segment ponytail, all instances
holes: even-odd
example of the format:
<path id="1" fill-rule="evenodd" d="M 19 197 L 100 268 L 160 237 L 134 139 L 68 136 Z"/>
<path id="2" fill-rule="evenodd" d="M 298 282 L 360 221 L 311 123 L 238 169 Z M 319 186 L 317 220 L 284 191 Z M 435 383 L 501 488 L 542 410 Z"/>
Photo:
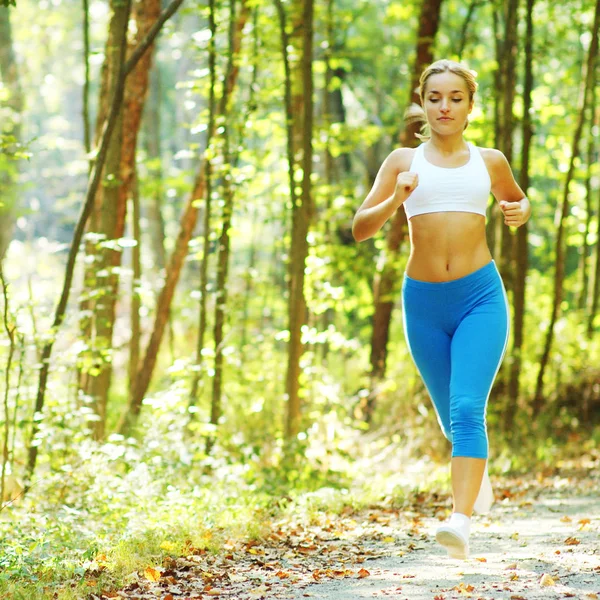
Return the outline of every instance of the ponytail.
<path id="1" fill-rule="evenodd" d="M 415 133 L 415 136 L 423 142 L 428 140 L 430 136 L 430 129 L 424 109 L 419 105 L 413 102 L 406 110 L 404 114 L 404 118 L 406 125 L 411 125 L 415 123 L 421 123 L 420 133 Z"/>

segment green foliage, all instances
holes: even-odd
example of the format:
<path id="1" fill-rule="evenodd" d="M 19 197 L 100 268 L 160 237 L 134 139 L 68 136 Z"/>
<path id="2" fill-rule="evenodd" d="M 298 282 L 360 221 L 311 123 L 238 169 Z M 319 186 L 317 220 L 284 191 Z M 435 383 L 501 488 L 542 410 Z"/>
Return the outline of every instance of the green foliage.
<path id="1" fill-rule="evenodd" d="M 0 0 L 0 6 L 6 6 L 4 7 L 12 6 L 16 6 L 16 0 Z"/>
<path id="2" fill-rule="evenodd" d="M 217 552 L 229 537 L 261 538 L 268 517 L 295 510 L 307 516 L 385 497 L 399 503 L 414 484 L 403 465 L 410 461 L 432 476 L 421 487 L 443 480 L 437 463 L 446 460 L 449 447 L 439 432 L 431 404 L 404 342 L 399 304 L 393 308 L 386 376 L 377 389 L 377 406 L 370 428 L 361 421 L 361 410 L 373 386 L 368 375 L 374 275 L 383 267 L 386 229 L 367 242 L 357 245 L 351 237 L 351 221 L 384 157 L 397 145 L 410 85 L 419 2 L 334 2 L 332 38 L 325 36 L 326 6 L 317 5 L 315 165 L 312 182 L 315 212 L 305 273 L 307 322 L 302 332 L 305 349 L 301 364 L 302 426 L 296 440 L 285 443 L 287 344 L 289 338 L 287 265 L 290 260 L 290 215 L 280 36 L 272 1 L 251 1 L 257 13 L 247 22 L 231 114 L 218 125 L 231 129 L 234 160 L 223 165 L 221 137 L 204 149 L 208 114 L 207 31 L 198 28 L 198 7 L 190 5 L 166 29 L 155 54 L 160 123 L 145 123 L 138 147 L 138 175 L 142 212 L 142 278 L 134 284 L 142 302 L 142 350 L 152 329 L 156 299 L 165 278 L 156 263 L 154 201 L 161 198 L 167 253 L 174 249 L 180 211 L 188 197 L 202 156 L 213 160 L 213 204 L 209 256 L 203 257 L 203 231 L 193 240 L 170 314 L 170 325 L 136 431 L 127 439 L 113 433 L 103 442 L 92 442 L 93 402 L 78 390 L 78 378 L 110 364 L 114 372 L 106 428 L 113 431 L 128 400 L 128 354 L 132 240 L 102 240 L 90 233 L 88 243 L 123 251 L 116 337 L 92 346 L 79 330 L 90 314 L 78 309 L 79 300 L 102 300 L 106 292 L 93 268 L 84 295 L 75 294 L 64 325 L 57 337 L 44 415 L 33 415 L 41 346 L 47 339 L 64 267 L 64 253 L 80 208 L 89 166 L 83 151 L 79 108 L 82 64 L 80 18 L 69 2 L 22 2 L 13 26 L 27 100 L 22 131 L 40 141 L 35 154 L 6 134 L 0 138 L 0 178 L 15 179 L 19 160 L 32 159 L 21 171 L 18 190 L 31 207 L 5 262 L 15 322 L 24 341 L 22 361 L 13 363 L 9 410 L 16 415 L 10 464 L 17 477 L 23 473 L 32 421 L 38 422 L 39 463 L 31 492 L 0 512 L 0 598 L 73 598 L 119 585 L 132 573 L 167 556 L 183 554 L 188 544 Z M 587 167 L 583 152 L 569 194 L 572 209 L 567 221 L 567 257 L 563 309 L 556 326 L 555 349 L 546 380 L 545 413 L 532 424 L 530 405 L 551 308 L 555 262 L 555 214 L 564 186 L 591 3 L 541 1 L 535 14 L 535 85 L 532 110 L 535 124 L 529 195 L 535 211 L 530 226 L 526 321 L 518 412 L 513 439 L 505 439 L 501 427 L 505 399 L 500 385 L 490 399 L 488 421 L 499 456 L 496 468 L 503 471 L 531 468 L 531 458 L 552 465 L 574 435 L 590 436 L 586 451 L 600 442 L 578 399 L 590 390 L 600 359 L 599 332 L 588 340 L 584 327 L 587 312 L 576 308 L 580 285 L 581 243 L 587 210 L 583 180 Z M 494 146 L 494 44 L 492 3 L 477 3 L 462 57 L 478 74 L 479 88 L 467 138 L 482 146 Z M 215 351 L 213 345 L 215 269 L 225 176 L 230 177 L 235 191 L 224 357 L 224 408 L 218 423 L 210 423 Z M 446 1 L 437 41 L 436 57 L 457 55 L 469 2 Z M 91 28 L 92 110 L 95 114 L 108 15 L 107 3 L 95 2 Z M 201 361 L 195 361 L 201 259 L 209 259 L 208 323 Z M 218 3 L 217 98 L 221 92 L 227 57 L 227 3 Z M 332 70 L 328 115 L 324 115 L 327 62 Z M 517 122 L 513 167 L 518 176 L 521 133 Z M 190 383 L 199 374 L 201 392 L 190 408 Z M 588 244 L 598 240 L 597 215 L 593 215 Z M 408 254 L 406 242 L 398 261 L 402 273 Z M 592 166 L 593 194 L 597 194 L 598 166 Z M 161 148 L 150 149 L 153 133 L 161 139 Z M 521 119 L 522 104 L 518 98 L 514 112 Z M 209 456 L 205 451 L 208 438 L 215 441 Z M 1 341 L 0 359 L 6 359 L 5 340 Z M 204 199 L 195 202 L 202 216 Z"/>

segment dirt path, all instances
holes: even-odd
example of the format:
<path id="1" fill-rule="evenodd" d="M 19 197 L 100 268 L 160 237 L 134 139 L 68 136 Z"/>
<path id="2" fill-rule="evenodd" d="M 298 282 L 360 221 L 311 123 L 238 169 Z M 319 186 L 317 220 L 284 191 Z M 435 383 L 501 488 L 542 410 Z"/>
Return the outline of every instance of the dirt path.
<path id="1" fill-rule="evenodd" d="M 270 536 L 261 543 L 231 542 L 225 555 L 213 556 L 191 549 L 189 557 L 168 562 L 156 582 L 140 580 L 112 597 L 178 599 L 229 598 L 239 600 L 317 598 L 321 600 L 348 600 L 370 598 L 389 598 L 399 600 L 447 600 L 471 597 L 476 599 L 537 600 L 572 598 L 592 600 L 600 596 L 600 470 L 597 466 L 584 472 L 565 473 L 531 480 L 493 480 L 497 501 L 490 515 L 474 518 L 471 539 L 471 558 L 466 561 L 450 560 L 432 538 L 433 530 L 447 516 L 449 497 L 422 494 L 399 508 L 374 507 L 356 512 L 345 508 L 341 514 L 314 512 L 273 523 Z"/>

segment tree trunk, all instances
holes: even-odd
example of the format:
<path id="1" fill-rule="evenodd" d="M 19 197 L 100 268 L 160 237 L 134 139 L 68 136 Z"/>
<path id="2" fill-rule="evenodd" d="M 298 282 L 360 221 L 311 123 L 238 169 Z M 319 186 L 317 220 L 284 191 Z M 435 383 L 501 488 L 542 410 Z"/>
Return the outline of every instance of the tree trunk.
<path id="1" fill-rule="evenodd" d="M 598 310 L 598 305 L 600 301 L 600 188 L 598 191 L 598 200 L 596 214 L 597 231 L 598 231 L 595 247 L 595 255 L 593 283 L 590 287 L 590 298 L 589 303 L 590 307 L 587 325 L 587 335 L 588 339 L 591 339 L 594 331 L 594 323 Z"/>
<path id="2" fill-rule="evenodd" d="M 592 87 L 590 106 L 590 129 L 588 133 L 587 166 L 587 173 L 585 182 L 586 214 L 585 224 L 582 238 L 580 264 L 581 284 L 579 295 L 578 307 L 583 310 L 585 309 L 589 292 L 589 272 L 588 267 L 590 255 L 588 240 L 593 214 L 592 179 L 592 174 L 594 163 L 594 157 L 596 153 L 595 144 L 595 134 L 594 130 L 600 126 L 600 122 L 597 118 L 596 111 L 596 86 L 597 72 Z"/>
<path id="3" fill-rule="evenodd" d="M 504 40 L 502 46 L 502 53 L 497 64 L 503 72 L 502 77 L 502 117 L 500 135 L 500 148 L 511 165 L 513 160 L 513 142 L 514 120 L 513 109 L 515 93 L 517 52 L 518 48 L 518 14 L 519 0 L 505 0 Z M 503 222 L 503 218 L 497 212 L 500 231 L 500 251 L 496 253 L 495 259 L 505 285 L 509 292 L 513 289 L 514 271 L 511 259 L 513 255 L 514 236 L 511 231 Z"/>
<path id="4" fill-rule="evenodd" d="M 165 282 L 157 300 L 156 312 L 153 330 L 145 352 L 144 359 L 137 374 L 134 392 L 126 411 L 122 416 L 118 427 L 119 433 L 127 433 L 137 420 L 140 413 L 143 399 L 148 389 L 156 362 L 160 346 L 167 322 L 174 293 L 188 250 L 188 245 L 196 225 L 197 217 L 197 204 L 205 195 L 205 163 L 204 158 L 200 163 L 192 189 L 180 219 L 180 228 L 173 252 L 166 270 Z M 235 46 L 235 56 L 239 55 L 242 38 L 241 34 L 248 16 L 248 8 L 245 0 L 236 25 Z M 238 63 L 234 60 L 234 66 L 224 83 L 224 98 L 231 94 L 235 86 L 239 71 Z M 218 112 L 222 114 L 222 102 Z"/>
<path id="5" fill-rule="evenodd" d="M 209 102 L 209 117 L 205 159 L 205 177 L 206 193 L 204 211 L 203 236 L 203 251 L 200 266 L 200 282 L 199 323 L 196 350 L 196 369 L 192 381 L 189 406 L 194 406 L 197 401 L 199 383 L 203 375 L 202 356 L 207 319 L 207 298 L 208 268 L 210 245 L 212 203 L 212 176 L 211 147 L 215 131 L 216 103 L 215 93 L 216 79 L 216 53 L 215 42 L 217 29 L 216 22 L 216 11 L 215 0 L 209 0 L 209 28 L 211 32 L 208 49 L 208 57 L 210 77 Z M 233 48 L 230 48 L 229 65 L 233 64 Z M 231 22 L 233 23 L 234 16 L 232 13 Z M 194 415 L 193 411 L 190 416 Z"/>
<path id="6" fill-rule="evenodd" d="M 145 147 L 148 158 L 152 161 L 152 167 L 148 170 L 153 183 L 153 188 L 148 210 L 148 216 L 151 245 L 157 267 L 162 271 L 165 267 L 167 262 L 164 244 L 165 238 L 165 227 L 162 212 L 162 207 L 164 192 L 161 145 L 161 74 L 158 64 L 154 64 L 150 72 L 149 93 L 144 115 L 143 125 L 145 134 Z"/>
<path id="7" fill-rule="evenodd" d="M 132 187 L 131 202 L 132 208 L 130 221 L 132 236 L 135 244 L 132 248 L 131 317 L 131 334 L 129 348 L 128 382 L 129 386 L 129 397 L 131 397 L 135 380 L 135 376 L 139 367 L 140 345 L 141 326 L 140 325 L 140 311 L 141 303 L 139 290 L 141 285 L 141 245 L 140 206 L 139 187 L 136 173 L 133 178 Z"/>
<path id="8" fill-rule="evenodd" d="M 594 329 L 594 322 L 598 309 L 598 304 L 600 301 L 600 188 L 597 190 L 598 194 L 596 212 L 596 229 L 597 233 L 595 247 L 593 254 L 595 255 L 594 268 L 589 286 L 589 294 L 587 303 L 589 308 L 586 331 L 588 339 L 591 339 Z M 594 88 L 594 98 L 593 105 L 597 105 L 596 97 L 598 90 Z M 599 127 L 598 120 L 600 117 L 600 112 L 594 117 L 594 121 Z"/>
<path id="9" fill-rule="evenodd" d="M 569 197 L 569 186 L 575 172 L 575 161 L 579 153 L 579 145 L 590 95 L 593 91 L 593 85 L 598 48 L 598 32 L 600 25 L 600 0 L 596 0 L 594 22 L 591 41 L 580 92 L 579 103 L 579 116 L 573 137 L 570 160 L 563 193 L 562 203 L 560 207 L 560 219 L 557 233 L 555 255 L 556 253 L 556 265 L 555 269 L 553 303 L 550 322 L 540 363 L 533 406 L 533 415 L 538 416 L 543 406 L 543 392 L 544 376 L 550 356 L 555 324 L 557 320 L 562 299 L 562 287 L 564 278 L 565 262 L 565 252 L 564 243 L 566 220 L 570 208 Z"/>
<path id="10" fill-rule="evenodd" d="M 84 134 L 84 146 L 88 157 L 91 151 L 91 131 L 89 111 L 90 66 L 89 61 L 90 51 L 89 28 L 89 0 L 83 0 L 83 40 L 84 80 L 84 84 L 82 92 L 82 114 Z M 91 162 L 90 167 L 91 170 Z"/>
<path id="11" fill-rule="evenodd" d="M 469 27 L 474 17 L 476 8 L 482 3 L 481 0 L 471 0 L 461 29 L 460 36 L 458 41 L 456 53 L 459 61 L 462 59 L 462 55 L 464 51 L 467 42 Z"/>
<path id="12" fill-rule="evenodd" d="M 213 336 L 215 348 L 214 371 L 211 402 L 211 414 L 210 423 L 216 426 L 222 413 L 222 400 L 224 331 L 225 327 L 227 300 L 227 289 L 229 268 L 230 240 L 229 234 L 232 222 L 234 193 L 231 170 L 233 166 L 230 148 L 231 134 L 231 117 L 230 112 L 231 96 L 223 104 L 223 130 L 222 134 L 223 142 L 223 155 L 224 167 L 222 172 L 224 204 L 222 219 L 222 227 L 219 239 L 218 250 L 214 328 Z M 230 0 L 229 58 L 227 71 L 225 79 L 229 79 L 229 73 L 233 67 L 235 47 L 235 14 L 236 0 Z M 212 441 L 210 437 L 207 441 L 207 454 Z"/>
<path id="13" fill-rule="evenodd" d="M 91 378 L 90 393 L 99 418 L 95 427 L 95 437 L 100 440 L 104 435 L 108 398 L 112 373 L 111 349 L 119 284 L 118 268 L 121 264 L 122 250 L 117 245 L 117 241 L 124 236 L 127 203 L 135 170 L 135 159 L 138 135 L 148 84 L 148 74 L 152 58 L 151 48 L 141 59 L 127 81 L 122 114 L 117 124 L 105 166 L 105 183 L 102 195 L 100 234 L 106 242 L 99 251 L 99 284 L 104 291 L 99 297 L 94 308 L 94 323 L 95 345 L 102 355 L 99 373 Z M 136 24 L 136 35 L 130 53 L 148 33 L 160 14 L 160 0 L 134 0 L 131 12 Z M 122 31 L 126 35 L 129 16 L 116 2 L 110 36 L 111 45 L 118 41 L 117 34 Z M 108 70 L 117 73 L 113 65 Z M 100 278 L 100 274 L 104 274 L 104 283 Z M 108 61 L 116 60 L 108 55 Z M 127 127 L 123 129 L 123 122 L 127 123 Z M 121 19 L 126 19 L 124 26 Z"/>
<path id="14" fill-rule="evenodd" d="M 21 116 L 24 106 L 24 97 L 22 92 L 16 59 L 13 48 L 9 8 L 0 7 L 0 75 L 4 86 L 8 91 L 8 99 L 4 102 L 10 111 L 10 118 L 0 124 L 0 133 L 14 138 L 15 142 L 21 142 Z M 4 171 L 0 174 L 0 197 L 2 201 L 0 205 L 0 264 L 1 264 L 12 238 L 13 230 L 16 218 L 16 200 L 15 185 L 18 173 L 18 167 L 15 161 L 10 170 Z"/>
<path id="15" fill-rule="evenodd" d="M 289 281 L 288 292 L 288 316 L 290 337 L 288 347 L 288 359 L 286 379 L 287 412 L 286 416 L 285 435 L 288 444 L 294 440 L 300 428 L 301 406 L 299 393 L 301 372 L 300 361 L 304 349 L 301 338 L 303 326 L 306 322 L 306 302 L 304 292 L 304 276 L 309 247 L 308 236 L 313 213 L 311 181 L 312 165 L 313 95 L 312 60 L 314 0 L 295 0 L 292 6 L 292 18 L 294 35 L 287 40 L 302 60 L 296 63 L 290 61 L 291 55 L 284 56 L 288 80 L 286 84 L 286 110 L 291 131 L 288 127 L 288 160 L 289 156 L 290 133 L 292 137 L 292 161 L 289 166 L 290 174 L 295 173 L 295 165 L 302 166 L 302 192 L 296 199 L 292 192 L 292 223 L 290 257 L 288 268 Z M 290 187 L 295 187 L 294 178 L 290 176 Z M 284 19 L 282 23 L 282 33 L 286 38 Z"/>
<path id="16" fill-rule="evenodd" d="M 497 67 L 494 71 L 494 124 L 494 144 L 496 148 L 501 149 L 502 145 L 502 136 L 503 104 L 501 100 L 503 96 L 502 92 L 503 88 L 503 70 L 501 67 L 501 58 L 503 54 L 503 40 L 500 16 L 502 12 L 502 4 L 503 0 L 494 0 L 492 4 L 492 21 L 494 36 L 494 44 Z M 503 220 L 500 208 L 497 202 L 493 202 L 489 211 L 489 217 L 486 226 L 486 236 L 488 245 L 495 260 L 499 260 L 499 256 L 501 253 L 501 247 Z"/>
<path id="17" fill-rule="evenodd" d="M 388 343 L 392 311 L 398 291 L 397 286 L 401 278 L 398 263 L 400 247 L 406 236 L 407 222 L 405 210 L 398 210 L 392 219 L 386 238 L 385 260 L 381 271 L 376 273 L 373 284 L 374 306 L 370 360 L 371 393 L 363 410 L 365 420 L 370 423 L 376 402 L 376 390 L 379 382 L 385 375 Z M 423 0 L 417 36 L 416 59 L 413 69 L 408 102 L 420 104 L 420 99 L 417 91 L 421 74 L 425 67 L 433 61 L 433 52 L 435 39 L 438 29 L 442 0 Z M 405 128 L 400 135 L 400 141 L 405 146 L 414 147 L 419 143 L 414 134 L 419 132 L 420 127 L 419 123 L 412 123 Z"/>
<path id="18" fill-rule="evenodd" d="M 508 390 L 508 403 L 504 412 L 504 429 L 507 434 L 513 431 L 514 420 L 517 410 L 522 359 L 522 351 L 525 309 L 526 276 L 528 269 L 528 222 L 517 229 L 514 262 L 516 269 L 513 290 L 513 344 L 510 365 L 510 376 Z M 530 157 L 530 150 L 533 133 L 531 114 L 533 82 L 533 42 L 534 38 L 533 23 L 533 13 L 535 0 L 527 0 L 527 17 L 525 47 L 525 71 L 523 95 L 523 140 L 520 179 L 520 187 L 527 194 L 530 183 L 529 171 Z"/>

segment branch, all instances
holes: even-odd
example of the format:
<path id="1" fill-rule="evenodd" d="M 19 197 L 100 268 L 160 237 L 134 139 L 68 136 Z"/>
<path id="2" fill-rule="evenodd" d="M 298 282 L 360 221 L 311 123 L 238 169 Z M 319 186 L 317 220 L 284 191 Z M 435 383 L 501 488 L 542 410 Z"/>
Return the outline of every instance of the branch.
<path id="1" fill-rule="evenodd" d="M 130 57 L 126 62 L 124 66 L 124 72 L 126 77 L 133 70 L 145 52 L 152 44 L 165 23 L 178 9 L 183 4 L 184 0 L 174 0 L 161 14 L 144 39 L 139 44 L 132 53 Z"/>

